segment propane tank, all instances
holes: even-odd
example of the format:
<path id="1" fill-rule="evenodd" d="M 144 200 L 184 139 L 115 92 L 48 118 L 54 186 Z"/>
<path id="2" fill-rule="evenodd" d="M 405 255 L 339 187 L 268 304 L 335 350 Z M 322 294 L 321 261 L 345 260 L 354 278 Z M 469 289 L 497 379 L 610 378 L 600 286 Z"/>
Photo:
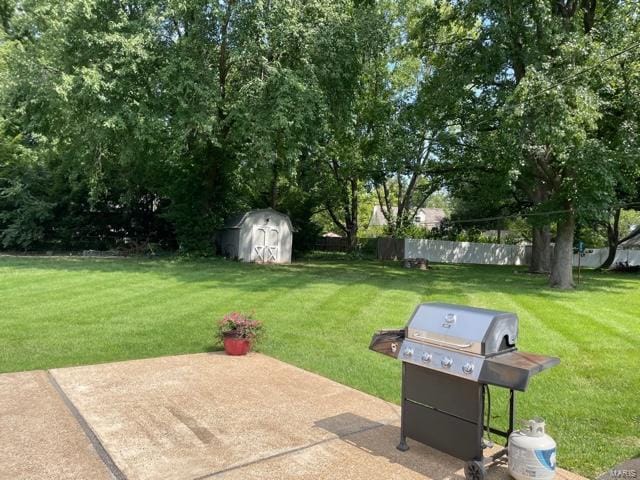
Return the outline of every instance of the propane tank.
<path id="1" fill-rule="evenodd" d="M 521 429 L 510 434 L 508 442 L 508 470 L 511 476 L 517 480 L 551 480 L 555 477 L 556 455 L 556 443 L 549 435 L 545 434 L 545 420 L 539 417 L 531 420 L 524 421 Z"/>

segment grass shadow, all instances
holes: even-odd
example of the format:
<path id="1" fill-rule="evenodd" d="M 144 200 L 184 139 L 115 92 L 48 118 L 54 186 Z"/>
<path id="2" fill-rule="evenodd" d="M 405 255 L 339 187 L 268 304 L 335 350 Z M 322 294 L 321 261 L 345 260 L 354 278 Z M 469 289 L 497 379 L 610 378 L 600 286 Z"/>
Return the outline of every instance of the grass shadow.
<path id="1" fill-rule="evenodd" d="M 463 291 L 513 293 L 532 293 L 538 296 L 556 298 L 563 295 L 571 295 L 574 291 L 559 291 L 549 287 L 546 276 L 529 274 L 524 267 L 481 265 L 461 265 L 437 264 L 427 271 L 402 268 L 401 262 L 384 262 L 372 260 L 337 261 L 333 260 L 322 260 L 302 261 L 288 265 L 264 265 L 241 263 L 216 258 L 195 260 L 176 258 L 159 260 L 134 258 L 114 259 L 63 257 L 5 257 L 0 257 L 0 267 L 21 271 L 26 270 L 61 271 L 92 274 L 146 274 L 179 282 L 200 284 L 205 287 L 214 288 L 229 286 L 251 292 L 278 290 L 286 291 L 300 289 L 316 284 L 350 285 L 360 284 L 382 289 L 390 288 L 422 294 L 428 291 L 431 297 L 459 295 Z M 635 278 L 620 274 L 592 270 L 581 273 L 583 281 L 575 291 L 580 292 L 595 292 L 603 290 L 620 293 L 635 288 Z"/>

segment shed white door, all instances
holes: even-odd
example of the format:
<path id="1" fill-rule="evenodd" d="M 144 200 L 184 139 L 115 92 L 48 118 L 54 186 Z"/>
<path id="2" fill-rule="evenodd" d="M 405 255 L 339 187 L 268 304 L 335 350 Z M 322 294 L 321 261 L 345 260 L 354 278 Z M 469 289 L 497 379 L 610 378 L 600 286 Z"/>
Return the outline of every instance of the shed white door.
<path id="1" fill-rule="evenodd" d="M 252 254 L 251 260 L 254 262 L 263 263 L 273 263 L 278 261 L 279 247 L 278 249 L 279 239 L 279 232 L 277 228 L 267 225 L 262 225 L 260 226 L 255 226 L 253 231 Z"/>

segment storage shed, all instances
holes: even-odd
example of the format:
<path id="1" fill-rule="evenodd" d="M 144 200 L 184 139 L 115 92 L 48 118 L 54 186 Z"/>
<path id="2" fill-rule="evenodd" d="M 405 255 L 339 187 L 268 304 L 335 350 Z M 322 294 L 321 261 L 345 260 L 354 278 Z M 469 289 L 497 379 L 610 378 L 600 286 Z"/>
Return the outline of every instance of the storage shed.
<path id="1" fill-rule="evenodd" d="M 619 247 L 626 249 L 640 249 L 640 227 L 636 227 L 631 233 L 621 240 Z"/>
<path id="2" fill-rule="evenodd" d="M 270 209 L 253 210 L 230 218 L 216 236 L 216 243 L 217 251 L 227 257 L 249 262 L 264 263 L 291 263 L 292 235 L 293 231 L 291 222 L 288 216 L 269 208 Z"/>

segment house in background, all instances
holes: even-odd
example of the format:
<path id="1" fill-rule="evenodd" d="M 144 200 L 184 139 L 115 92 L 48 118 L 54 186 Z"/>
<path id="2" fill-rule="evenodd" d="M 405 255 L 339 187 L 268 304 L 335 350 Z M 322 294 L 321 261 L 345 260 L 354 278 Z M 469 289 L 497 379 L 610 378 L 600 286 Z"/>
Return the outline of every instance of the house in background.
<path id="1" fill-rule="evenodd" d="M 438 227 L 446 216 L 444 210 L 440 208 L 420 208 L 412 220 L 416 226 L 431 230 Z M 368 227 L 382 227 L 387 226 L 387 221 L 380 206 L 376 205 L 373 210 Z M 394 218 L 398 211 L 397 207 L 391 207 L 391 214 Z M 409 212 L 413 212 L 412 208 Z"/>
<path id="2" fill-rule="evenodd" d="M 625 249 L 640 249 L 640 227 L 636 227 L 620 242 L 619 247 Z"/>
<path id="3" fill-rule="evenodd" d="M 225 222 L 224 227 L 217 232 L 215 240 L 217 252 L 227 257 L 247 262 L 264 263 L 291 263 L 293 227 L 288 216 L 269 208 L 269 209 L 254 210 L 234 216 Z"/>

